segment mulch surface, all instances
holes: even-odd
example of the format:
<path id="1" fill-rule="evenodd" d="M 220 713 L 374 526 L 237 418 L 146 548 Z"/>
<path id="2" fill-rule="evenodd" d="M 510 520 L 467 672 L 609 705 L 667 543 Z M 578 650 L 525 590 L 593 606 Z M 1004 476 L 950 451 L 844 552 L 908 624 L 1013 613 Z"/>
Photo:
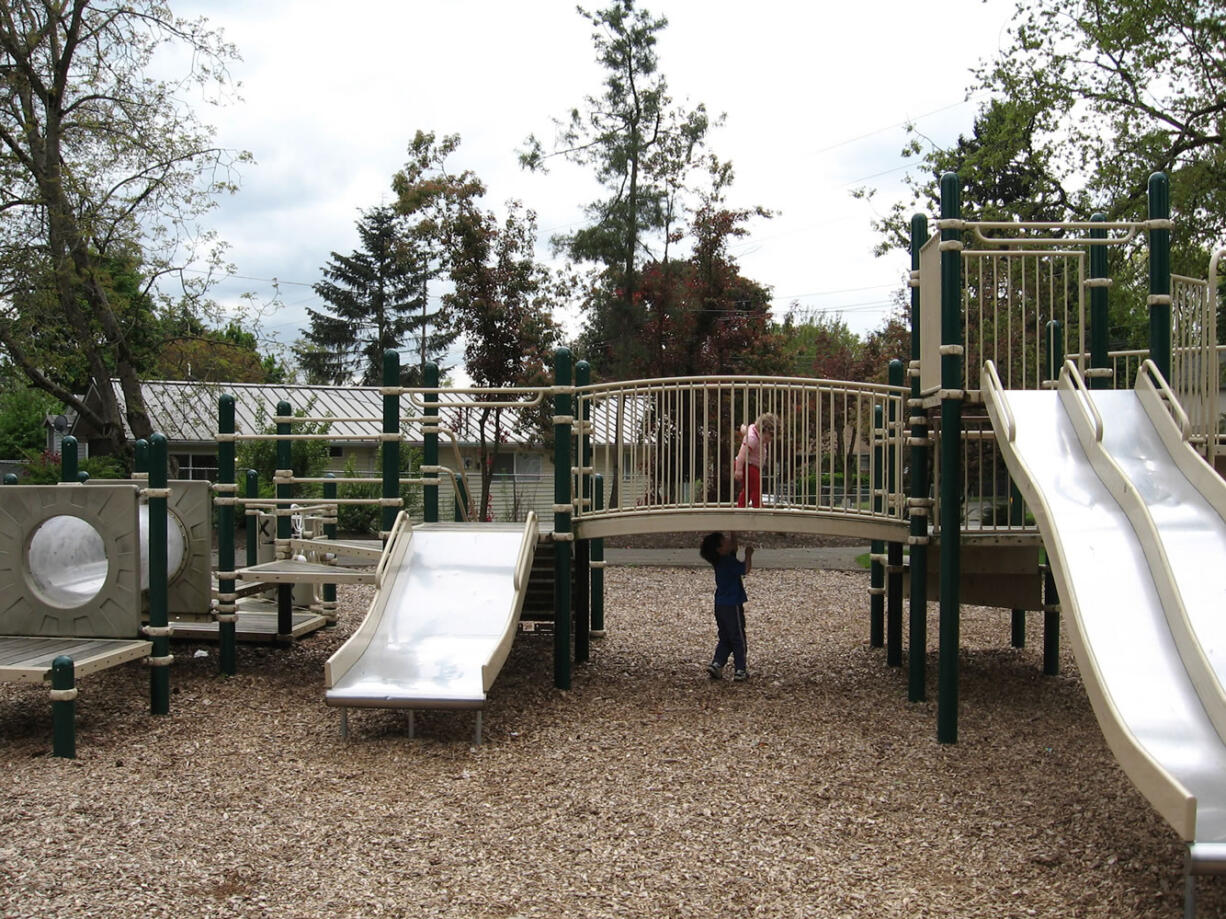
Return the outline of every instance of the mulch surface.
<path id="1" fill-rule="evenodd" d="M 408 738 L 403 712 L 354 710 L 349 741 L 339 739 L 337 712 L 323 704 L 323 663 L 363 618 L 370 588 L 342 588 L 342 624 L 284 648 L 242 646 L 237 677 L 219 677 L 214 647 L 175 642 L 170 716 L 148 715 L 148 673 L 134 664 L 81 680 L 77 760 L 50 758 L 50 705 L 44 687 L 0 683 L 0 917 L 336 917 L 695 917 L 1175 917 L 1182 911 L 1182 844 L 1120 772 L 1099 733 L 1070 652 L 1062 652 L 1060 676 L 1042 677 L 1038 616 L 1027 649 L 1010 649 L 1008 611 L 966 607 L 962 623 L 960 734 L 956 745 L 935 742 L 936 612 L 930 609 L 927 702 L 906 702 L 906 673 L 867 644 L 867 572 L 761 571 L 747 577 L 751 680 L 709 680 L 703 670 L 714 642 L 710 573 L 701 569 L 611 568 L 606 572 L 608 636 L 592 642 L 592 661 L 575 667 L 571 690 L 553 689 L 551 636 L 521 634 L 487 704 L 484 745 L 471 747 L 471 712 L 418 712 L 415 738 Z M 1201 879 L 1200 916 L 1226 915 L 1226 880 Z"/>

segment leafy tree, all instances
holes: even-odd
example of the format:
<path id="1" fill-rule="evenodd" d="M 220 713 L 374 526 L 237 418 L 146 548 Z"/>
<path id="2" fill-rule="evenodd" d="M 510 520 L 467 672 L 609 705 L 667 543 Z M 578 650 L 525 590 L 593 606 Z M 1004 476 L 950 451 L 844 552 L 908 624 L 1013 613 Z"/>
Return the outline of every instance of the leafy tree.
<path id="1" fill-rule="evenodd" d="M 464 340 L 465 369 L 477 386 L 495 388 L 547 385 L 552 349 L 558 339 L 558 329 L 551 317 L 551 305 L 561 297 L 564 284 L 535 259 L 536 215 L 511 201 L 503 221 L 479 206 L 486 187 L 470 170 L 456 175 L 448 171 L 445 160 L 459 145 L 459 136 L 452 135 L 437 141 L 433 134 L 418 132 L 410 146 L 410 160 L 394 179 L 400 211 L 417 219 L 420 230 L 438 240 L 444 266 L 454 288 L 443 300 Z M 519 410 L 508 420 L 508 409 L 495 405 L 481 406 L 480 401 L 504 401 L 495 394 L 478 397 L 477 431 L 482 482 L 479 508 L 488 508 L 494 463 L 509 423 L 538 424 L 545 440 L 544 404 L 533 419 Z"/>
<path id="2" fill-rule="evenodd" d="M 650 260 L 643 266 L 638 287 L 629 293 L 630 310 L 639 329 L 640 345 L 635 352 L 618 351 L 625 330 L 616 324 L 612 311 L 594 311 L 580 336 L 579 348 L 602 376 L 656 377 L 730 373 L 776 373 L 784 369 L 783 355 L 770 323 L 770 290 L 743 276 L 728 247 L 748 233 L 746 225 L 752 218 L 769 218 L 772 213 L 761 208 L 728 208 L 723 195 L 732 180 L 731 165 L 710 158 L 711 187 L 702 193 L 697 207 L 689 216 L 689 225 L 673 234 L 677 241 L 688 240 L 693 244 L 687 258 Z M 598 299 L 603 294 L 597 289 L 590 295 Z"/>
<path id="3" fill-rule="evenodd" d="M 236 468 L 240 470 L 254 469 L 258 473 L 260 497 L 275 496 L 275 472 L 279 467 L 277 459 L 277 442 L 270 437 L 263 439 L 238 441 L 236 451 Z M 319 439 L 296 439 L 291 442 L 291 469 L 296 477 L 320 477 L 326 471 L 330 453 L 328 441 Z M 296 422 L 292 428 L 295 434 L 327 434 L 331 427 L 328 422 Z M 258 433 L 272 435 L 276 433 L 276 424 L 267 418 L 266 409 L 261 405 L 257 412 Z M 295 486 L 303 498 L 315 498 L 322 494 L 322 487 L 313 484 Z M 306 406 L 294 410 L 294 417 L 307 417 L 311 415 L 314 402 L 313 397 Z"/>
<path id="4" fill-rule="evenodd" d="M 491 213 L 464 212 L 457 228 L 450 274 L 456 289 L 445 297 L 464 336 L 465 368 L 476 385 L 494 388 L 549 385 L 553 349 L 559 338 L 559 329 L 551 317 L 549 296 L 553 288 L 549 270 L 534 259 L 536 231 L 535 215 L 512 203 L 501 226 Z M 545 441 L 547 404 L 545 399 L 533 418 L 530 411 L 510 411 L 498 406 L 478 406 L 478 434 L 481 476 L 480 508 L 489 508 L 494 463 L 505 437 L 507 420 L 522 426 L 535 423 Z M 495 401 L 496 395 L 479 396 L 477 401 Z"/>
<path id="5" fill-rule="evenodd" d="M 1178 230 L 1172 237 L 1172 270 L 1177 273 L 1202 277 L 1208 260 L 1207 246 L 1226 235 L 1226 146 L 1222 129 L 1226 112 L 1226 73 L 1220 64 L 1226 40 L 1226 0 L 1019 0 L 1000 54 L 977 69 L 972 90 L 987 94 L 970 135 L 948 150 L 927 149 L 915 132 L 904 154 L 922 157 L 922 170 L 912 178 L 912 203 L 898 203 L 878 226 L 884 235 L 879 251 L 906 247 L 907 221 L 916 207 L 935 211 L 939 175 L 955 169 L 964 183 L 964 212 L 979 219 L 1086 220 L 1097 210 L 1110 220 L 1144 219 L 1149 175 L 1166 171 L 1171 181 L 1171 206 Z M 1113 336 L 1116 345 L 1144 345 L 1146 276 L 1144 246 L 1140 244 L 1111 251 Z"/>
<path id="6" fill-rule="evenodd" d="M 441 326 L 442 312 L 427 312 L 428 281 L 431 275 L 428 258 L 392 207 L 382 206 L 365 211 L 357 225 L 362 248 L 345 257 L 333 252 L 323 271 L 326 279 L 314 285 L 315 292 L 331 306 L 331 313 L 308 309 L 310 328 L 305 332 L 304 342 L 295 349 L 310 382 L 339 384 L 356 381 L 366 386 L 382 383 L 382 357 L 385 351 L 415 347 L 421 360 L 402 367 L 402 382 L 406 385 L 418 384 L 423 363 L 444 353 L 457 336 L 455 330 Z"/>
<path id="7" fill-rule="evenodd" d="M 377 500 L 382 496 L 381 482 L 373 479 L 370 484 L 358 484 L 346 483 L 338 486 L 337 497 L 344 499 L 364 498 L 372 500 L 372 504 L 341 504 L 337 505 L 338 529 L 343 534 L 378 536 L 381 530 L 382 509 Z M 402 485 L 399 493 L 403 503 L 402 509 L 415 519 L 420 519 L 422 503 L 421 486 Z M 399 450 L 400 473 L 402 478 L 409 477 L 422 463 L 422 451 L 418 448 L 409 447 L 402 443 Z M 346 464 L 343 474 L 345 478 L 360 477 L 354 462 L 351 458 Z"/>
<path id="8" fill-rule="evenodd" d="M 171 258 L 194 258 L 193 245 L 211 240 L 192 236 L 194 220 L 214 203 L 215 193 L 233 187 L 228 174 L 235 157 L 211 144 L 211 132 L 196 121 L 181 94 L 192 85 L 224 91 L 228 85 L 227 63 L 235 51 L 202 21 L 178 20 L 161 0 L 32 0 L 7 6 L 0 22 L 0 206 L 6 212 L 0 235 L 0 344 L 31 383 L 76 409 L 100 433 L 111 453 L 127 452 L 119 405 L 108 382 L 112 375 L 119 377 L 131 429 L 138 438 L 152 433 L 139 387 L 139 342 L 134 342 L 123 299 L 108 282 L 106 259 L 131 258 L 136 244 L 155 279 L 171 269 Z M 24 309 L 54 319 L 79 355 L 102 400 L 99 411 L 85 404 L 54 366 L 43 365 Z M 189 72 L 174 84 L 147 76 L 154 57 L 166 46 L 186 48 Z"/>
<path id="9" fill-rule="evenodd" d="M 853 332 L 840 314 L 818 313 L 802 321 L 797 318 L 794 305 L 777 329 L 791 373 L 836 381 L 846 380 L 887 381 L 889 361 L 896 358 L 907 362 L 910 354 L 910 329 L 908 317 L 901 311 L 887 317 L 880 326 L 863 338 Z M 858 443 L 873 421 L 861 405 L 836 398 L 822 407 L 830 419 L 830 428 L 834 433 L 833 453 L 839 458 L 836 472 L 854 473 L 854 456 Z"/>
<path id="10" fill-rule="evenodd" d="M 833 380 L 846 380 L 857 379 L 854 375 L 859 364 L 858 355 L 862 343 L 839 314 L 817 313 L 802 320 L 797 317 L 795 303 L 778 328 L 790 374 Z"/>
<path id="11" fill-rule="evenodd" d="M 47 414 L 58 409 L 58 403 L 48 395 L 13 378 L 11 373 L 0 374 L 0 458 L 11 459 L 23 457 L 32 452 L 36 453 L 44 449 L 46 441 L 45 419 Z"/>
<path id="12" fill-rule="evenodd" d="M 606 71 L 603 95 L 585 97 L 583 108 L 576 107 L 565 121 L 555 121 L 557 135 L 553 149 L 547 152 L 539 139 L 530 135 L 520 161 L 528 169 L 543 170 L 551 158 L 558 156 L 591 169 L 609 195 L 585 208 L 590 224 L 569 235 L 554 238 L 555 247 L 577 261 L 595 263 L 604 269 L 586 304 L 596 329 L 614 344 L 604 371 L 615 377 L 625 373 L 640 339 L 642 316 L 632 297 L 640 285 L 640 257 L 651 258 L 651 239 L 661 243 L 666 262 L 671 228 L 680 220 L 680 199 L 688 172 L 697 165 L 711 122 L 703 104 L 687 110 L 674 104 L 658 66 L 655 37 L 667 26 L 667 20 L 635 7 L 635 0 L 617 0 L 601 11 L 578 10 L 592 25 L 597 58 Z"/>
<path id="13" fill-rule="evenodd" d="M 156 379 L 195 380 L 209 382 L 280 383 L 289 380 L 289 371 L 275 355 L 260 353 L 256 335 L 242 328 L 236 320 L 231 320 L 224 328 L 218 329 L 207 326 L 200 317 L 186 309 L 162 316 L 156 328 L 159 347 L 150 366 L 142 371 L 143 376 Z"/>

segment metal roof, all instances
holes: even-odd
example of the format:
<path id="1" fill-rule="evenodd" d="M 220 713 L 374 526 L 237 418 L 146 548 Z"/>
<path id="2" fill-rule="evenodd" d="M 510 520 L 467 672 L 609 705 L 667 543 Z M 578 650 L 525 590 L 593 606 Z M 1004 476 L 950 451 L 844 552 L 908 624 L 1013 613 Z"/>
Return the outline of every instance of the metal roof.
<path id="1" fill-rule="evenodd" d="M 226 393 L 235 398 L 235 426 L 238 433 L 257 433 L 268 430 L 280 401 L 289 402 L 292 411 L 311 417 L 357 418 L 370 420 L 331 422 L 329 432 L 338 441 L 376 443 L 382 427 L 382 396 L 378 387 L 279 384 L 215 383 L 192 381 L 143 381 L 142 392 L 153 429 L 163 433 L 171 443 L 214 443 L 218 427 L 219 398 Z M 469 394 L 446 394 L 442 402 L 470 402 L 473 407 L 439 409 L 441 424 L 455 432 L 460 443 L 475 443 L 479 436 L 480 404 Z M 516 414 L 504 414 L 502 444 L 528 448 L 540 442 L 529 426 L 517 424 Z M 413 418 L 421 413 L 403 396 L 400 404 L 402 434 L 409 443 L 422 443 L 421 425 Z M 126 403 L 118 380 L 110 381 L 121 409 Z M 125 417 L 124 426 L 126 437 L 133 437 Z M 493 435 L 492 425 L 487 425 L 488 437 Z"/>

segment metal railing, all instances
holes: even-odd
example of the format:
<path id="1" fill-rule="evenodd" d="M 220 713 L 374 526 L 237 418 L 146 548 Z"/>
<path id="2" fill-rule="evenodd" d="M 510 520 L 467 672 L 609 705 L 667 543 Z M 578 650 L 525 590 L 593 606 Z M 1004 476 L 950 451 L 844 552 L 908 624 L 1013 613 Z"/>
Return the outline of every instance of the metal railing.
<path id="1" fill-rule="evenodd" d="M 620 516 L 648 511 L 668 513 L 726 509 L 736 506 L 750 474 L 737 476 L 737 458 L 749 426 L 768 413 L 775 417 L 775 435 L 762 443 L 761 495 L 750 494 L 742 501 L 785 514 L 824 513 L 903 520 L 905 503 L 902 473 L 906 388 L 808 379 L 747 377 L 696 377 L 609 383 L 576 388 L 576 438 L 587 433 L 592 443 L 592 466 L 575 471 L 600 473 L 605 486 L 604 509 L 597 511 L 577 501 L 575 519 Z M 576 481 L 574 495 L 584 493 Z"/>
<path id="2" fill-rule="evenodd" d="M 963 330 L 967 389 L 979 390 L 979 372 L 986 360 L 993 360 L 1005 389 L 1039 389 L 1046 376 L 1047 323 L 1053 319 L 1061 322 L 1063 352 L 1086 352 L 1086 274 L 1088 254 L 1085 250 L 1052 250 L 1034 251 L 1010 250 L 964 250 Z"/>

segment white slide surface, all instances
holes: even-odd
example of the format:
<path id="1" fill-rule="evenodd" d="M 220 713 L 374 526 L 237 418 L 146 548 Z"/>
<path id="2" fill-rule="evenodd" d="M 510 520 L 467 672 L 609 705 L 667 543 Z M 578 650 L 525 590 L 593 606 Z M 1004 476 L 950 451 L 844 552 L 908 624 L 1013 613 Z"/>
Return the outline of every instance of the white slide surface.
<path id="1" fill-rule="evenodd" d="M 380 567 L 375 595 L 364 623 L 325 664 L 326 703 L 333 706 L 399 708 L 479 708 L 504 662 L 516 632 L 538 535 L 534 513 L 525 525 L 467 524 L 396 527 Z"/>
<path id="2" fill-rule="evenodd" d="M 990 381 L 983 391 L 1002 453 L 1041 530 L 1085 687 L 1106 740 L 1129 779 L 1186 842 L 1201 871 L 1220 870 L 1226 860 L 1226 697 L 1222 691 L 1226 670 L 1226 485 L 1181 437 L 1180 429 L 1147 371 L 1135 391 L 1089 391 L 1066 368 L 1057 391 L 1004 391 Z"/>

